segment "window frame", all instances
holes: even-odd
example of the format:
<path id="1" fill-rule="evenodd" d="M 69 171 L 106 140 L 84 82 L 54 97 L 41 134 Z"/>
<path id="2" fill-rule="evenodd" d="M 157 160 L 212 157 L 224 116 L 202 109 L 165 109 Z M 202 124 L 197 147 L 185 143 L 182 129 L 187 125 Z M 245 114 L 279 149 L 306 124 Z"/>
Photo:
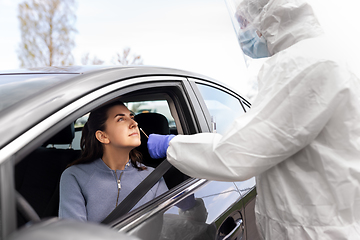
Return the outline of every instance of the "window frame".
<path id="1" fill-rule="evenodd" d="M 153 76 L 149 77 L 136 77 L 126 80 L 122 80 L 95 90 L 67 105 L 39 122 L 33 127 L 19 136 L 4 147 L 0 151 L 3 157 L 0 163 L 1 170 L 7 166 L 11 165 L 11 168 L 38 147 L 44 142 L 73 121 L 78 118 L 89 112 L 100 105 L 117 98 L 121 99 L 121 96 L 144 90 L 151 92 L 155 89 L 162 91 L 166 88 L 171 91 L 167 92 L 174 97 L 172 106 L 173 110 L 177 113 L 181 123 L 183 134 L 189 134 L 199 132 L 205 123 L 205 119 L 198 119 L 196 114 L 194 108 L 200 108 L 197 102 L 193 102 L 188 98 L 189 94 L 186 85 L 188 84 L 187 79 L 183 77 L 167 76 Z M 3 196 L 8 196 L 6 201 L 10 201 L 15 202 L 15 192 L 14 181 L 11 181 L 9 186 L 6 192 Z M 10 216 L 16 216 L 16 213 L 5 214 L 3 206 L 0 210 L 2 219 Z M 2 181 L 0 187 L 3 187 L 6 181 Z M 17 228 L 15 223 L 15 229 L 6 232 L 11 232 Z M 3 197 L 1 203 L 5 203 Z M 16 217 L 14 217 L 14 224 L 16 221 Z M 198 180 L 192 179 L 192 181 L 200 181 Z M 184 127 L 190 125 L 188 128 Z"/>
<path id="2" fill-rule="evenodd" d="M 11 159 L 11 157 L 0 164 L 0 239 L 6 239 L 6 237 L 17 229 L 16 219 L 16 204 L 15 191 L 14 172 L 14 168 Z"/>
<path id="3" fill-rule="evenodd" d="M 243 102 L 244 100 L 247 102 L 245 99 L 238 94 L 233 91 L 229 89 L 214 83 L 213 83 L 199 79 L 192 78 L 188 78 L 192 88 L 196 95 L 200 105 L 203 113 L 205 116 L 209 130 L 210 131 L 212 131 L 212 120 L 211 115 L 204 100 L 200 91 L 197 86 L 197 84 L 200 84 L 214 88 L 224 92 L 232 96 L 238 100 L 243 109 L 244 113 L 246 113 L 247 112 L 245 107 L 244 106 Z"/>

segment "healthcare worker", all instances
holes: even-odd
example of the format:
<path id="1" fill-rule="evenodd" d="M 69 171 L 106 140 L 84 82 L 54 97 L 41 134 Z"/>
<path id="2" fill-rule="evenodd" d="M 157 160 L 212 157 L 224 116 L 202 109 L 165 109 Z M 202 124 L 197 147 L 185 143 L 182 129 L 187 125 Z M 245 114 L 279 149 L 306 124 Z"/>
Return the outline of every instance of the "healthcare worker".
<path id="1" fill-rule="evenodd" d="M 336 49 L 341 50 L 341 46 L 332 45 L 328 43 L 310 5 L 302 0 L 243 0 L 237 7 L 236 15 L 240 24 L 239 35 L 240 44 L 245 53 L 254 58 L 270 56 L 263 65 L 258 75 L 259 92 L 250 111 L 236 119 L 224 135 L 213 133 L 202 133 L 188 136 L 150 135 L 148 145 L 150 154 L 154 157 L 167 155 L 169 162 L 183 172 L 193 177 L 222 181 L 241 181 L 256 176 L 257 188 L 257 197 L 255 210 L 259 233 L 265 239 L 360 239 L 360 80 L 348 70 L 345 64 L 337 59 Z"/>

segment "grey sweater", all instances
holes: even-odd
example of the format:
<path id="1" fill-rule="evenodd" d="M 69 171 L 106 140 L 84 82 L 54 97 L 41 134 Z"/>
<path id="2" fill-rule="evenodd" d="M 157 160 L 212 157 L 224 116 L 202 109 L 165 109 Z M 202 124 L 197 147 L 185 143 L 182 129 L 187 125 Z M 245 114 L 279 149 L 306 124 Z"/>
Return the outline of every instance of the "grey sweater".
<path id="1" fill-rule="evenodd" d="M 101 222 L 116 207 L 116 203 L 120 203 L 138 184 L 150 174 L 154 169 L 150 167 L 146 170 L 140 171 L 132 166 L 129 161 L 124 170 L 111 170 L 100 158 L 91 163 L 75 165 L 68 168 L 63 172 L 60 182 L 60 195 L 59 218 L 70 218 L 84 221 Z M 153 199 L 164 192 L 168 190 L 162 177 L 153 187 L 134 207 L 135 208 Z M 120 177 L 120 191 L 118 182 Z"/>

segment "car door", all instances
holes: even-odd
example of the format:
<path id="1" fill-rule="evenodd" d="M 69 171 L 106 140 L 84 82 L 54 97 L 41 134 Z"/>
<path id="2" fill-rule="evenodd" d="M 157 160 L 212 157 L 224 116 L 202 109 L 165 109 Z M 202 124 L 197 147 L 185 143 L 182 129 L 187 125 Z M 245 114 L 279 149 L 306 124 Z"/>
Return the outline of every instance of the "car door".
<path id="1" fill-rule="evenodd" d="M 254 182 L 248 182 L 246 187 L 244 182 L 237 184 L 230 182 L 222 182 L 191 179 L 184 186 L 179 186 L 156 202 L 156 200 L 148 206 L 129 214 L 112 225 L 117 229 L 139 237 L 143 239 L 246 239 L 246 232 L 244 226 L 244 211 L 241 192 L 245 196 L 247 192 L 254 187 Z M 231 121 L 238 116 L 237 112 L 241 115 L 246 113 L 239 99 L 228 96 L 228 93 L 217 93 L 209 92 L 208 96 L 215 96 L 215 99 L 210 99 L 210 103 L 214 104 L 215 108 L 211 108 L 211 112 L 218 114 L 210 117 L 210 112 L 204 102 L 209 100 L 205 93 L 205 100 L 203 99 L 202 94 L 196 87 L 197 86 L 185 85 L 187 96 L 192 106 L 201 105 L 202 109 L 197 108 L 198 112 L 195 113 L 198 119 L 204 118 L 207 124 L 207 128 L 204 132 L 215 130 L 215 126 L 220 127 L 218 131 L 222 132 Z M 239 111 L 227 112 L 228 105 L 220 105 L 225 102 L 222 100 L 228 100 L 232 110 L 240 107 Z M 195 207 L 185 211 L 182 207 L 189 205 L 194 201 L 196 202 Z M 222 118 L 222 113 L 231 118 Z M 196 80 L 208 84 L 210 83 L 202 80 Z M 219 122 L 214 122 L 215 118 L 219 118 Z M 151 209 L 156 204 L 157 208 Z M 205 89 L 209 85 L 204 85 Z"/>
<path id="2" fill-rule="evenodd" d="M 0 167 L 1 187 L 1 211 L 2 235 L 6 236 L 16 228 L 15 198 L 18 198 L 15 192 L 16 183 L 13 179 L 13 165 L 26 159 L 30 153 L 40 147 L 48 140 L 63 129 L 98 106 L 114 99 L 119 99 L 128 103 L 133 103 L 139 101 L 166 101 L 173 118 L 171 124 L 176 126 L 176 134 L 191 134 L 211 131 L 211 125 L 204 109 L 189 82 L 184 76 L 160 75 L 153 74 L 152 76 L 128 77 L 124 80 L 120 79 L 104 86 L 96 86 L 92 89 L 87 91 L 83 96 L 58 109 L 61 94 L 56 101 L 48 101 L 43 105 L 48 109 L 53 103 L 58 105 L 56 109 L 46 110 L 51 113 L 43 118 L 39 116 L 39 122 L 30 130 L 17 138 L 6 147 L 1 150 L 3 154 Z M 184 176 L 180 180 L 176 174 L 176 183 L 167 192 L 119 219 L 112 226 L 119 230 L 148 239 L 150 235 L 160 228 L 161 233 L 163 224 L 148 225 L 155 219 L 163 222 L 165 213 L 173 215 L 173 211 L 182 201 L 186 202 L 193 195 L 195 200 L 202 199 L 204 208 L 207 216 L 203 226 L 207 233 L 214 234 L 220 239 L 227 236 L 230 240 L 238 237 L 245 236 L 242 221 L 243 215 L 240 191 L 234 183 L 219 183 L 198 179 L 194 179 Z M 49 182 L 46 178 L 42 178 L 43 173 L 50 173 L 49 169 L 43 169 L 39 167 L 25 172 L 36 175 L 40 184 Z M 94 82 L 103 80 L 104 74 L 90 76 Z M 31 205 L 24 204 L 22 206 L 26 213 L 31 213 Z M 25 182 L 34 187 L 42 187 L 30 183 L 33 178 L 29 177 Z M 80 76 L 82 82 L 86 83 L 86 76 Z M 35 196 L 29 188 L 30 198 Z M 112 72 L 110 77 L 117 78 Z M 32 202 L 25 198 L 25 203 Z"/>
<path id="3" fill-rule="evenodd" d="M 173 186 L 169 191 L 158 198 L 124 216 L 119 216 L 119 219 L 111 224 L 117 230 L 145 239 L 193 239 L 198 238 L 202 239 L 217 238 L 221 239 L 227 235 L 232 235 L 225 239 L 235 239 L 244 235 L 244 231 L 242 227 L 241 196 L 235 184 L 231 183 L 219 182 L 188 178 L 185 182 L 178 181 L 178 184 Z M 172 115 L 175 119 L 169 121 L 171 125 L 175 124 L 177 130 L 176 134 L 190 134 L 202 132 L 209 132 L 210 130 L 197 98 L 192 88 L 187 80 L 177 86 L 179 91 L 172 90 L 168 87 L 162 86 L 161 93 L 167 92 L 169 99 L 178 99 L 169 103 L 171 109 L 176 109 L 176 111 L 172 111 Z M 153 94 L 161 94 L 148 84 L 148 88 L 141 91 L 130 91 L 123 95 L 122 99 L 130 108 L 137 105 L 135 112 L 155 112 L 155 102 L 160 100 L 160 95 L 156 98 L 150 96 Z M 195 201 L 195 208 L 187 209 L 187 205 L 192 205 Z M 145 97 L 149 99 L 153 99 L 153 101 L 143 101 Z M 161 99 L 166 102 L 166 97 Z M 176 176 L 172 172 L 172 177 Z M 158 101 L 157 105 L 161 105 Z M 166 182 L 166 175 L 164 176 Z M 161 113 L 168 115 L 164 112 Z"/>
<path id="4" fill-rule="evenodd" d="M 234 120 L 250 109 L 250 103 L 245 99 L 236 93 L 225 87 L 215 83 L 210 83 L 206 81 L 198 79 L 190 79 L 191 85 L 199 98 L 200 103 L 204 112 L 207 117 L 208 124 L 212 126 L 212 130 L 221 134 L 224 134 L 229 128 Z M 243 223 L 247 239 L 259 239 L 258 233 L 256 228 L 254 207 L 255 205 L 256 190 L 255 185 L 255 178 L 252 178 L 246 181 L 236 182 L 235 184 L 242 197 L 242 203 L 244 207 L 243 212 L 244 221 Z"/>
<path id="5" fill-rule="evenodd" d="M 1 236 L 6 236 L 17 228 L 24 224 L 16 226 L 16 219 L 18 219 L 15 209 L 15 199 L 17 199 L 23 214 L 24 212 L 26 220 L 38 221 L 38 215 L 48 209 L 44 209 L 35 211 L 29 202 L 37 203 L 37 199 L 44 199 L 40 194 L 45 191 L 40 190 L 38 194 L 34 194 L 30 188 L 37 188 L 37 191 L 42 188 L 46 188 L 50 178 L 54 176 L 48 167 L 53 167 L 57 164 L 46 164 L 46 169 L 44 164 L 38 164 L 38 159 L 37 152 L 54 152 L 46 146 L 42 145 L 73 123 L 74 121 L 100 105 L 118 98 L 128 101 L 141 100 L 161 100 L 165 99 L 168 103 L 174 116 L 174 120 L 177 124 L 177 132 L 181 134 L 188 134 L 200 132 L 207 128 L 205 121 L 201 118 L 197 118 L 195 112 L 199 111 L 199 105 L 191 103 L 186 96 L 192 93 L 187 93 L 184 85 L 188 84 L 185 77 L 167 76 L 163 75 L 159 76 L 154 75 L 146 77 L 128 77 L 124 80 L 121 79 L 105 86 L 96 86 L 80 98 L 61 107 L 53 110 L 51 107 L 52 102 L 58 104 L 62 95 L 59 95 L 59 100 L 55 101 L 48 101 L 44 104 L 47 112 L 51 115 L 44 114 L 45 118 L 39 115 L 39 122 L 32 128 L 12 141 L 1 150 L 2 155 L 0 167 L 1 187 L 0 186 L 1 196 Z M 25 191 L 28 195 L 25 197 L 20 197 L 26 193 L 19 194 L 15 192 L 21 188 L 22 183 L 26 183 Z M 101 82 L 103 75 L 99 74 L 97 77 L 91 76 L 93 80 Z M 23 172 L 16 167 L 25 162 L 24 167 Z M 87 80 L 86 76 L 80 76 L 85 84 Z M 35 178 L 31 177 L 36 175 L 36 184 L 32 182 Z M 48 156 L 47 160 L 51 162 L 53 158 Z M 44 215 L 40 217 L 52 217 L 50 216 Z M 14 178 L 14 165 L 16 165 Z M 40 147 L 42 151 L 35 151 L 39 149 Z M 112 77 L 117 78 L 113 73 Z M 27 173 L 22 176 L 21 173 Z M 184 181 L 182 178 L 179 182 Z M 33 161 L 37 162 L 35 165 Z"/>

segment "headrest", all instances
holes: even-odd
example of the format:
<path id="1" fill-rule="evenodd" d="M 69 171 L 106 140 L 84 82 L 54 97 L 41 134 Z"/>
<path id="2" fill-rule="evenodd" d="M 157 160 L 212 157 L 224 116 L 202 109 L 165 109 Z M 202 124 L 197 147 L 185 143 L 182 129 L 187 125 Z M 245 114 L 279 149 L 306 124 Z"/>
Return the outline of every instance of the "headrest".
<path id="1" fill-rule="evenodd" d="M 134 120 L 138 123 L 138 127 L 140 128 L 148 135 L 153 133 L 167 135 L 165 134 L 170 134 L 170 131 L 168 121 L 166 117 L 161 114 L 155 113 L 139 113 L 141 114 L 135 115 Z M 135 148 L 142 153 L 143 158 L 143 162 L 145 165 L 150 166 L 155 168 L 163 159 L 152 159 L 149 154 L 148 152 L 147 145 L 147 140 L 146 136 L 142 133 L 140 133 L 141 137 L 141 144 L 139 147 Z"/>
<path id="2" fill-rule="evenodd" d="M 71 144 L 74 138 L 75 133 L 74 124 L 75 123 L 71 123 L 70 125 L 63 129 L 47 141 L 46 142 L 44 145 L 45 146 L 49 144 Z"/>
<path id="3" fill-rule="evenodd" d="M 169 126 L 167 118 L 163 115 L 158 113 L 140 113 L 134 117 L 134 119 L 138 124 L 139 128 L 142 128 L 147 135 L 152 134 L 150 133 L 165 134 L 163 135 L 171 133 L 170 132 Z"/>

